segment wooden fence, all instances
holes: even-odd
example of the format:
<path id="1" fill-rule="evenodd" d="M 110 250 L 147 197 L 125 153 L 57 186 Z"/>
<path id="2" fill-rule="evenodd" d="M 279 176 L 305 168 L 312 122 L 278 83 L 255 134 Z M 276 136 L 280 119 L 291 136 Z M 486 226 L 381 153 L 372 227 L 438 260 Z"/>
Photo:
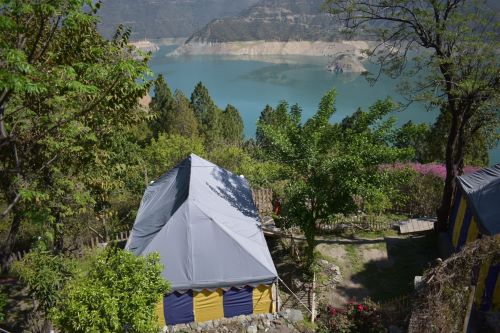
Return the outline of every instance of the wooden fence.
<path id="1" fill-rule="evenodd" d="M 377 216 L 363 215 L 353 215 L 349 216 L 340 216 L 326 223 L 318 223 L 316 226 L 317 230 L 321 232 L 332 232 L 341 229 L 350 229 L 368 231 L 378 231 L 387 230 L 392 227 L 392 223 L 385 221 L 381 221 L 377 219 Z"/>
<path id="2" fill-rule="evenodd" d="M 252 196 L 255 204 L 260 216 L 267 215 L 271 214 L 273 210 L 273 190 L 266 188 L 257 188 L 252 190 Z"/>
<path id="3" fill-rule="evenodd" d="M 130 231 L 122 231 L 124 232 L 119 232 L 107 237 L 108 238 L 102 237 L 92 237 L 89 241 L 85 243 L 85 248 L 90 249 L 98 247 L 104 247 L 108 243 L 113 241 L 118 242 L 122 242 L 127 240 L 130 235 Z M 23 250 L 21 251 L 17 251 L 12 253 L 11 257 L 10 257 L 12 261 L 17 261 L 22 259 L 30 251 Z"/>
<path id="4" fill-rule="evenodd" d="M 307 305 L 310 310 L 312 307 L 312 288 L 310 283 L 300 282 L 300 286 L 296 286 L 292 289 L 295 295 L 293 295 L 286 290 L 284 286 L 280 286 L 280 294 L 279 292 L 281 302 L 280 305 L 281 308 L 285 308 L 298 309 L 302 308 L 303 304 Z"/>

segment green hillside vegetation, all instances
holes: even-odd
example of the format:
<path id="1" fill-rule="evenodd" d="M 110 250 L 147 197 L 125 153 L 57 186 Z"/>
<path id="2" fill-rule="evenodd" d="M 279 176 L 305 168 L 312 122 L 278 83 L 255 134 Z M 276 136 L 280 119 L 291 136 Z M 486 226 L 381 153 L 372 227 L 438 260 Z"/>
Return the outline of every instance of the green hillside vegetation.
<path id="1" fill-rule="evenodd" d="M 188 37 L 214 19 L 235 15 L 257 2 L 259 0 L 216 0 L 194 1 L 163 0 L 159 1 L 145 0 L 103 0 L 102 9 L 99 13 L 100 18 L 99 31 L 106 37 L 112 37 L 117 26 L 121 24 L 132 28 L 132 39 L 136 40 L 146 38 L 150 39 Z"/>
<path id="2" fill-rule="evenodd" d="M 301 40 L 312 41 L 334 41 L 342 38 L 338 32 L 339 27 L 332 18 L 321 9 L 324 0 L 311 0 L 307 1 L 295 0 L 264 0 L 243 11 L 236 16 L 217 19 L 211 22 L 191 36 L 187 42 L 222 42 L 259 40 L 274 41 L 297 41 Z"/>

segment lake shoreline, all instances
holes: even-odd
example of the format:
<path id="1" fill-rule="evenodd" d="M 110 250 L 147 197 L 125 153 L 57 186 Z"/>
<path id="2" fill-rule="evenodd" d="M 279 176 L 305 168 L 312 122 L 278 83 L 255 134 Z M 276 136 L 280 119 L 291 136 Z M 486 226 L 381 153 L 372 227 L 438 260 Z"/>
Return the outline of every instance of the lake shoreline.
<path id="1" fill-rule="evenodd" d="M 313 41 L 292 41 L 284 42 L 259 40 L 257 41 L 225 42 L 210 43 L 204 42 L 191 42 L 185 43 L 175 50 L 169 53 L 167 56 L 217 55 L 247 57 L 274 56 L 311 56 L 328 57 L 329 61 L 328 70 L 336 72 L 354 72 L 358 73 L 365 72 L 366 68 L 362 63 L 368 59 L 363 51 L 371 47 L 372 42 L 364 41 L 345 41 L 335 42 Z"/>

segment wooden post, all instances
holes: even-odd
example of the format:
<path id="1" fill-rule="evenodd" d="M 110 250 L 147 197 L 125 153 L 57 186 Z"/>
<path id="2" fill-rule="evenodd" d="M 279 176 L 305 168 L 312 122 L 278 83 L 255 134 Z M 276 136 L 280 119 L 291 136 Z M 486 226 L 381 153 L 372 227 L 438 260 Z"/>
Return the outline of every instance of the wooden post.
<path id="1" fill-rule="evenodd" d="M 475 284 L 471 286 L 471 291 L 469 296 L 469 300 L 465 317 L 464 319 L 463 328 L 462 332 L 464 333 L 468 332 L 467 331 L 468 326 L 474 299 L 476 288 Z"/>
<path id="2" fill-rule="evenodd" d="M 311 308 L 311 322 L 314 323 L 316 315 L 316 290 L 315 292 L 316 286 L 316 275 L 314 272 L 313 275 L 312 287 Z"/>

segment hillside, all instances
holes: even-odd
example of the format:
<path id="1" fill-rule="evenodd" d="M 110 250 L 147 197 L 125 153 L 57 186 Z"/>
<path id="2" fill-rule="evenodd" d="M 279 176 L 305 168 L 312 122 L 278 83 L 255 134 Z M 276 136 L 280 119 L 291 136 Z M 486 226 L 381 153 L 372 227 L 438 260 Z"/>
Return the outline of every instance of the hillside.
<path id="1" fill-rule="evenodd" d="M 99 29 L 104 36 L 111 37 L 118 25 L 122 24 L 132 27 L 132 40 L 145 39 L 189 37 L 193 33 L 214 19 L 224 17 L 233 16 L 237 14 L 258 2 L 258 0 L 104 0 L 100 10 L 101 22 Z"/>
<path id="2" fill-rule="evenodd" d="M 338 28 L 331 16 L 320 10 L 324 0 L 261 0 L 259 3 L 243 11 L 238 16 L 216 19 L 194 34 L 189 38 L 188 42 L 225 42 L 262 40 L 273 41 L 335 41 Z"/>

